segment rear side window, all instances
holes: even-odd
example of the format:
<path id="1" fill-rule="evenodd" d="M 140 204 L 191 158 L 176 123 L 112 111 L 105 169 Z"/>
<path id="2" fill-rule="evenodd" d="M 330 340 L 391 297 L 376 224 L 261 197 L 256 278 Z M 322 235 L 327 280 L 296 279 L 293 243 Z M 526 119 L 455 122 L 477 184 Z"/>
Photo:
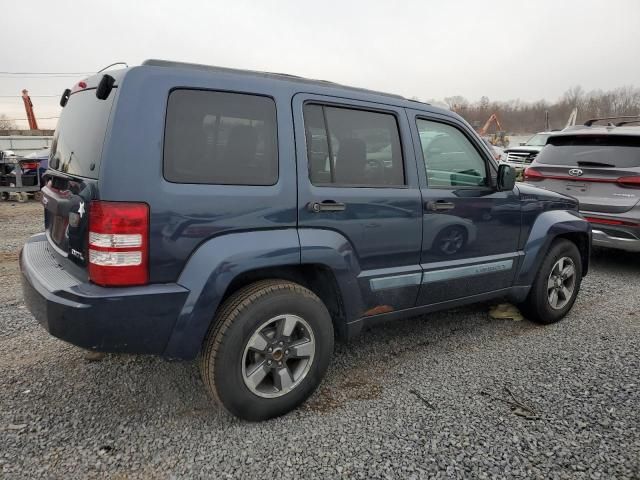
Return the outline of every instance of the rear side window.
<path id="1" fill-rule="evenodd" d="M 552 137 L 537 157 L 536 162 L 551 165 L 574 166 L 594 166 L 624 168 L 640 167 L 640 137 L 616 135 L 600 136 L 586 136 L 570 136 Z"/>
<path id="2" fill-rule="evenodd" d="M 404 186 L 403 158 L 398 127 L 395 115 L 347 108 L 308 104 L 304 108 L 306 141 L 310 181 L 316 185 L 364 186 Z"/>
<path id="3" fill-rule="evenodd" d="M 94 88 L 72 94 L 61 114 L 51 147 L 50 160 L 50 168 L 76 176 L 98 179 L 103 145 L 108 122 L 113 102 L 116 95 L 111 95 L 105 100 L 96 99 Z"/>
<path id="4" fill-rule="evenodd" d="M 273 99 L 261 96 L 223 92 L 180 89 L 171 92 L 168 103 L 164 145 L 164 176 L 169 181 L 179 183 L 253 185 L 272 185 L 277 182 L 278 174 L 276 108 Z"/>

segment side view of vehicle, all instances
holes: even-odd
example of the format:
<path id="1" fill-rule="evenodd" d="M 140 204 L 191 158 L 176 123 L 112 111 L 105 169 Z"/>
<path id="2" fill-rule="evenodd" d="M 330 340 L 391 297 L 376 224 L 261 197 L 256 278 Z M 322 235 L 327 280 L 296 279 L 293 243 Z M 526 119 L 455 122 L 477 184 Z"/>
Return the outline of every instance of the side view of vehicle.
<path id="1" fill-rule="evenodd" d="M 593 226 L 593 245 L 640 253 L 640 125 L 640 117 L 614 117 L 588 120 L 583 126 L 570 127 L 560 132 L 556 132 L 548 137 L 547 144 L 524 174 L 526 181 L 554 191 L 570 195 L 579 200 L 581 213 Z"/>
<path id="2" fill-rule="evenodd" d="M 497 164 L 483 141 L 458 114 L 397 96 L 287 75 L 151 60 L 138 66 L 96 74 L 65 92 L 44 186 L 45 232 L 29 239 L 20 253 L 25 303 L 43 327 L 56 337 L 90 350 L 147 354 L 198 360 L 206 388 L 231 413 L 252 421 L 282 415 L 304 402 L 320 383 L 330 363 L 335 339 L 346 340 L 377 323 L 497 298 L 507 298 L 519 305 L 529 320 L 550 324 L 563 318 L 572 307 L 589 266 L 591 227 L 578 212 L 578 201 L 568 196 L 516 182 L 512 167 Z"/>

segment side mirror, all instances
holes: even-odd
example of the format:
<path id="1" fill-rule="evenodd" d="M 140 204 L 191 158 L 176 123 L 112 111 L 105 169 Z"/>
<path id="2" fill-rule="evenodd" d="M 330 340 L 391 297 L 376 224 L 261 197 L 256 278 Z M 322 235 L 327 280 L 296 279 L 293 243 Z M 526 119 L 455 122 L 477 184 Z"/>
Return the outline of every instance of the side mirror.
<path id="1" fill-rule="evenodd" d="M 501 164 L 498 166 L 497 183 L 497 191 L 510 191 L 514 189 L 516 181 L 516 173 L 514 168 L 509 165 L 505 164 Z"/>
<path id="2" fill-rule="evenodd" d="M 525 146 L 526 144 L 526 142 L 520 142 L 519 145 L 521 146 Z"/>

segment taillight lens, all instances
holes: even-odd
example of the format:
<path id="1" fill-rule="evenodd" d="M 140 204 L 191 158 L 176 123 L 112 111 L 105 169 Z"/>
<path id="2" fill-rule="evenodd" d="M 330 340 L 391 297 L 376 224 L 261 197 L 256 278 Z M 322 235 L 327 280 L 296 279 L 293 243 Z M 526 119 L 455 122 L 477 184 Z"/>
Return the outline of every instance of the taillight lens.
<path id="1" fill-rule="evenodd" d="M 616 180 L 616 183 L 621 186 L 631 188 L 640 188 L 640 176 L 629 176 L 625 177 L 621 177 Z"/>
<path id="2" fill-rule="evenodd" d="M 544 175 L 538 171 L 530 167 L 525 169 L 524 174 L 524 179 L 528 181 L 540 181 L 545 179 Z"/>
<path id="3" fill-rule="evenodd" d="M 104 286 L 124 286 L 148 284 L 149 214 L 148 204 L 140 203 L 110 202 L 106 201 L 92 201 L 89 210 L 89 276 L 92 282 Z"/>
<path id="4" fill-rule="evenodd" d="M 595 217 L 590 217 L 588 216 L 584 218 L 589 222 L 596 224 L 610 225 L 625 226 L 633 226 L 635 227 L 639 225 L 638 223 L 629 221 L 610 219 Z"/>

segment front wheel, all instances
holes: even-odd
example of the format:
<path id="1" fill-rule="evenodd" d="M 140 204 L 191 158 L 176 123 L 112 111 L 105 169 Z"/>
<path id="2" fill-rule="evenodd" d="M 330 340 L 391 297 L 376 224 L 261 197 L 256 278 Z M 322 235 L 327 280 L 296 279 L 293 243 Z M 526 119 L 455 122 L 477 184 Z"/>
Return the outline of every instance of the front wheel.
<path id="1" fill-rule="evenodd" d="M 241 418 L 254 421 L 263 420 L 285 414 L 305 401 L 319 385 L 328 367 L 333 351 L 333 329 L 330 316 L 324 304 L 314 293 L 296 283 L 280 280 L 266 280 L 254 283 L 233 294 L 222 306 L 204 343 L 200 363 L 200 368 L 205 385 L 214 398 L 233 414 Z"/>
<path id="2" fill-rule="evenodd" d="M 582 260 L 579 250 L 572 241 L 561 239 L 554 242 L 545 257 L 527 298 L 520 308 L 528 319 L 545 324 L 555 323 L 563 318 L 571 309 L 576 299 L 580 287 L 582 276 Z"/>

